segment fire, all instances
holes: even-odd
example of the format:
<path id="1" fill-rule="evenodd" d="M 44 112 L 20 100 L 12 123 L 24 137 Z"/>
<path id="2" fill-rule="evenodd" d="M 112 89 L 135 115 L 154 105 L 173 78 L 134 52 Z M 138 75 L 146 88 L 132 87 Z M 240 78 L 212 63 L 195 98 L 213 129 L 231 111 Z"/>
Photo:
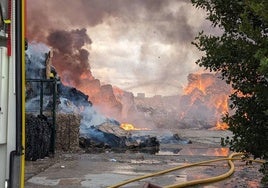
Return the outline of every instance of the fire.
<path id="1" fill-rule="evenodd" d="M 222 95 L 219 95 L 215 97 L 215 100 L 213 105 L 219 110 L 221 111 L 219 112 L 228 112 L 228 95 L 220 94 Z"/>
<path id="2" fill-rule="evenodd" d="M 122 123 L 120 126 L 121 128 L 128 131 L 139 130 L 150 130 L 147 128 L 137 128 L 132 125 L 133 124 L 127 123 Z"/>
<path id="3" fill-rule="evenodd" d="M 216 130 L 225 130 L 229 128 L 228 124 L 223 122 L 217 121 L 216 126 Z"/>
<path id="4" fill-rule="evenodd" d="M 188 79 L 191 79 L 191 83 L 189 83 L 189 84 L 184 90 L 185 93 L 188 94 L 192 93 L 193 91 L 193 90 L 197 89 L 203 93 L 204 94 L 208 93 L 207 92 L 206 90 L 208 86 L 209 86 L 213 83 L 213 79 L 209 78 L 209 77 L 205 79 L 202 79 L 202 74 L 191 74 L 191 77 Z"/>
<path id="5" fill-rule="evenodd" d="M 230 151 L 229 148 L 218 148 L 220 149 L 215 149 L 214 155 L 217 156 L 228 156 Z"/>
<path id="6" fill-rule="evenodd" d="M 138 130 L 131 124 L 127 123 L 123 123 L 119 126 L 125 130 Z"/>
<path id="7" fill-rule="evenodd" d="M 215 125 L 215 129 L 219 130 L 223 130 L 228 129 L 229 126 L 225 123 L 221 123 L 221 119 L 229 110 L 228 100 L 231 92 L 231 88 L 227 85 L 222 80 L 218 79 L 216 74 L 206 73 L 201 74 L 190 74 L 188 77 L 188 86 L 184 89 L 184 93 L 188 100 L 188 105 L 181 116 L 184 118 L 188 112 L 192 113 L 194 109 L 199 109 L 198 113 L 202 109 L 204 110 L 204 114 L 202 111 L 203 118 L 211 119 L 210 118 L 214 119 Z M 204 115 L 207 110 L 208 114 Z"/>
<path id="8" fill-rule="evenodd" d="M 216 130 L 225 130 L 229 128 L 228 124 L 221 121 L 220 120 L 221 117 L 227 112 L 228 112 L 228 96 L 226 95 L 221 95 L 217 97 L 216 96 L 216 100 L 214 104 L 212 104 L 216 107 L 217 111 L 215 115 L 218 117 L 216 124 Z"/>

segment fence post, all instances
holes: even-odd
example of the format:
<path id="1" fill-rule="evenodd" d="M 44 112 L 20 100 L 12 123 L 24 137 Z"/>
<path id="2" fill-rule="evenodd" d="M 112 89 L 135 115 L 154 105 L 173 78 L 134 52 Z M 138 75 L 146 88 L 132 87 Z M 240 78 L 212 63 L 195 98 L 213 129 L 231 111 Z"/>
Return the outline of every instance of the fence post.
<path id="1" fill-rule="evenodd" d="M 39 82 L 41 83 L 40 94 L 40 114 L 42 117 L 43 113 L 43 81 Z"/>
<path id="2" fill-rule="evenodd" d="M 55 78 L 53 78 L 53 95 L 52 112 L 52 127 L 51 144 L 51 148 L 52 146 L 51 150 L 52 154 L 55 154 L 55 150 L 56 130 L 57 130 L 56 123 L 56 111 L 57 95 L 57 79 Z"/>

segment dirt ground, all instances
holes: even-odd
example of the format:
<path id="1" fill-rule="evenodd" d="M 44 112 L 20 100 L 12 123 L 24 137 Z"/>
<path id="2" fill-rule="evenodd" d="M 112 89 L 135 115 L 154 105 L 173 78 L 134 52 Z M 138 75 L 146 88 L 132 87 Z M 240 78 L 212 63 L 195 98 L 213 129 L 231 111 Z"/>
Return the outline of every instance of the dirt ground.
<path id="1" fill-rule="evenodd" d="M 111 151 L 107 151 L 103 153 L 85 153 L 81 151 L 76 153 L 58 153 L 52 158 L 46 158 L 42 160 L 26 162 L 25 188 L 45 188 L 50 187 L 63 188 L 78 188 L 82 187 L 99 188 L 108 187 L 126 180 L 183 165 L 207 160 L 225 157 L 231 153 L 228 149 L 220 147 L 220 138 L 232 135 L 227 131 L 201 130 L 181 130 L 177 132 L 181 138 L 191 140 L 191 144 L 162 144 L 159 152 L 155 154 L 144 153 L 128 151 L 119 153 Z M 183 169 L 165 174 L 160 176 L 145 179 L 122 186 L 126 188 L 142 188 L 147 182 L 163 187 L 196 179 L 201 179 L 219 175 L 228 171 L 229 167 L 226 161 L 219 162 Z M 247 163 L 240 161 L 234 161 L 235 165 L 235 171 L 233 175 L 225 180 L 209 184 L 192 186 L 193 187 L 203 187 L 208 188 L 223 187 L 228 188 L 253 187 L 265 187 L 259 184 L 262 175 L 258 171 L 260 164 L 245 165 Z M 158 133 L 148 132 L 143 134 L 160 134 Z"/>

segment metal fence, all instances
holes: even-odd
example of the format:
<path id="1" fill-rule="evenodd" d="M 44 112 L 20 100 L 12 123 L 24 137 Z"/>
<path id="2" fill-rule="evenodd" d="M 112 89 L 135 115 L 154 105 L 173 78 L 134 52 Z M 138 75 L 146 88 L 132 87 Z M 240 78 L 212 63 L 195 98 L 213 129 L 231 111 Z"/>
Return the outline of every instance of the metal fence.
<path id="1" fill-rule="evenodd" d="M 52 128 L 50 140 L 50 151 L 53 155 L 55 153 L 55 149 L 56 129 L 56 116 L 57 94 L 57 85 L 58 81 L 55 77 L 51 79 L 26 79 L 26 113 L 32 113 L 37 114 L 41 116 L 46 116 L 51 124 L 52 124 Z"/>

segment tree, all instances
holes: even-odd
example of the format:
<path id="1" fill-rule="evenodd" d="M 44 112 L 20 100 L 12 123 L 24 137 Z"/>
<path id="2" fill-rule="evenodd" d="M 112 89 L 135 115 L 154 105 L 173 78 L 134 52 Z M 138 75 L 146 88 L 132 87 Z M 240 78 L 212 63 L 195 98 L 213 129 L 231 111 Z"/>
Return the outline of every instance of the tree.
<path id="1" fill-rule="evenodd" d="M 221 73 L 221 77 L 226 80 L 227 83 L 231 85 L 234 91 L 230 98 L 231 101 L 230 108 L 234 110 L 234 114 L 228 114 L 222 119 L 230 126 L 229 128 L 233 133 L 233 138 L 225 140 L 229 145 L 231 150 L 241 152 L 246 152 L 252 154 L 255 158 L 268 159 L 268 0 L 191 0 L 194 6 L 204 9 L 207 13 L 207 19 L 211 21 L 213 27 L 219 27 L 222 31 L 222 36 L 216 36 L 205 34 L 202 30 L 193 43 L 199 50 L 205 53 L 196 63 L 200 66 L 204 67 L 209 70 Z M 263 182 L 268 182 L 268 163 L 266 162 L 261 169 L 264 174 Z"/>

